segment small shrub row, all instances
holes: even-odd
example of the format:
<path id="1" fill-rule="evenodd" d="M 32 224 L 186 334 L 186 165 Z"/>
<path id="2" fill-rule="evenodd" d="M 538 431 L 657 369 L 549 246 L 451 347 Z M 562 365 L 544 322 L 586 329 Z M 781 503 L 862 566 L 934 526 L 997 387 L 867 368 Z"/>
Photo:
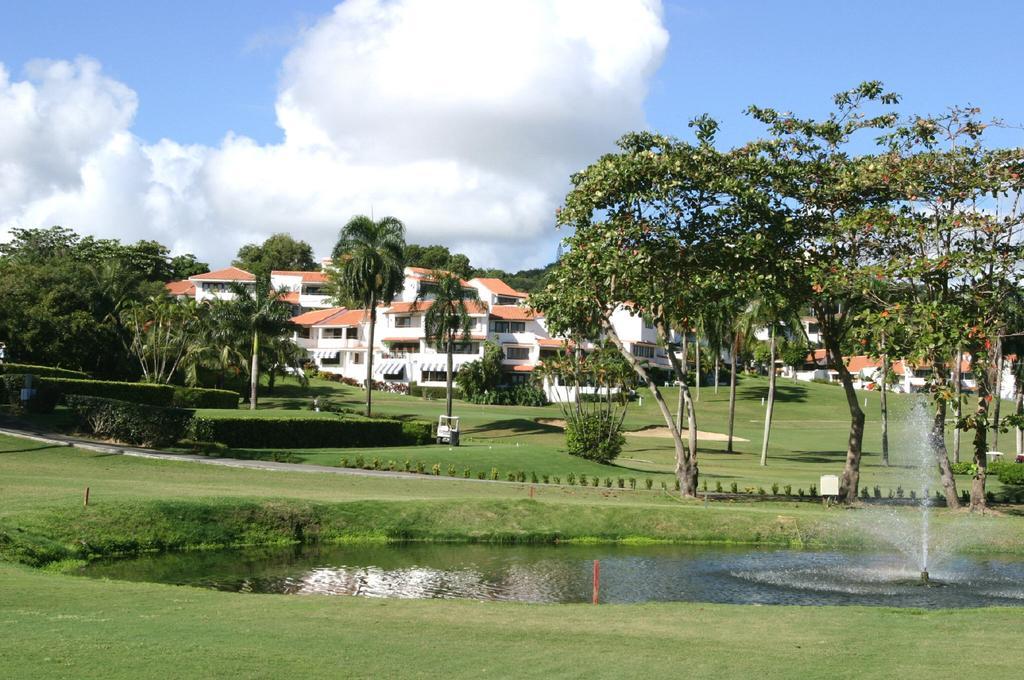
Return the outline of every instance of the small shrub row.
<path id="1" fill-rule="evenodd" d="M 54 386 L 64 395 L 74 395 L 91 396 L 149 405 L 169 407 L 173 404 L 175 390 L 174 386 L 158 384 L 57 378 L 48 377 L 40 379 L 40 383 Z"/>
<path id="2" fill-rule="evenodd" d="M 546 406 L 549 402 L 544 391 L 538 387 L 530 385 L 519 385 L 510 387 L 504 387 L 479 393 L 467 398 L 470 403 L 490 405 Z"/>
<path id="3" fill-rule="evenodd" d="M 163 446 L 181 440 L 194 414 L 192 410 L 155 406 L 86 395 L 68 395 L 65 402 L 76 413 L 83 429 L 98 436 L 138 446 Z"/>
<path id="4" fill-rule="evenodd" d="M 395 446 L 424 444 L 430 442 L 430 424 L 422 421 L 400 421 L 385 419 L 244 418 L 236 417 L 213 418 L 195 417 L 188 437 L 195 440 L 220 442 L 232 448 L 314 448 Z"/>
<path id="5" fill-rule="evenodd" d="M 61 398 L 61 391 L 54 386 L 42 383 L 37 380 L 34 384 L 35 393 L 25 404 L 21 400 L 21 393 L 25 380 L 24 374 L 1 374 L 0 379 L 0 403 L 7 403 L 17 412 L 26 411 L 30 413 L 51 413 Z"/>
<path id="6" fill-rule="evenodd" d="M 437 387 L 417 385 L 412 392 L 413 396 L 419 396 L 424 399 L 431 400 L 439 400 L 447 398 L 447 391 L 445 387 Z M 453 385 L 452 392 L 452 399 L 463 399 L 463 391 Z"/>

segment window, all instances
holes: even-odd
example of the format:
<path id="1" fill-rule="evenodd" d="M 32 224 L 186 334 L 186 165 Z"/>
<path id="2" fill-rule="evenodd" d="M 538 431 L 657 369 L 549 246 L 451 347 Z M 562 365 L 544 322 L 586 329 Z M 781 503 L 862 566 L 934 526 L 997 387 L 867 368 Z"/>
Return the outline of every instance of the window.
<path id="1" fill-rule="evenodd" d="M 358 339 L 358 328 L 354 327 L 349 327 L 345 329 L 345 338 L 353 340 Z"/>
<path id="2" fill-rule="evenodd" d="M 335 355 L 322 358 L 321 361 L 321 365 L 332 365 L 336 366 L 341 364 L 340 353 L 335 354 Z"/>
<path id="3" fill-rule="evenodd" d="M 343 339 L 345 330 L 344 328 L 323 328 L 322 331 L 322 339 Z"/>
<path id="4" fill-rule="evenodd" d="M 530 348 L 526 347 L 509 347 L 505 349 L 505 355 L 507 359 L 516 360 L 529 359 Z"/>
<path id="5" fill-rule="evenodd" d="M 296 332 L 296 337 L 300 338 L 309 339 L 310 337 L 310 329 L 307 327 L 301 327 L 301 326 L 296 329 L 295 334 Z"/>
<path id="6" fill-rule="evenodd" d="M 517 385 L 522 385 L 527 383 L 529 379 L 529 375 L 524 373 L 506 373 L 503 377 L 506 385 L 514 386 Z"/>
<path id="7" fill-rule="evenodd" d="M 400 367 L 396 372 L 388 373 L 383 373 L 383 378 L 387 380 L 402 380 L 404 376 L 405 367 Z"/>
<path id="8" fill-rule="evenodd" d="M 479 346 L 478 343 L 457 343 L 453 343 L 453 353 L 460 354 L 478 354 L 479 350 Z"/>
<path id="9" fill-rule="evenodd" d="M 492 331 L 498 333 L 508 333 L 525 332 L 525 322 L 521 321 L 494 321 L 492 324 Z"/>
<path id="10" fill-rule="evenodd" d="M 649 345 L 635 344 L 635 343 L 631 345 L 631 351 L 634 356 L 638 358 L 654 358 L 655 354 L 655 350 L 654 346 Z"/>
<path id="11" fill-rule="evenodd" d="M 352 359 L 351 364 L 363 364 L 363 354 L 359 353 L 352 353 Z"/>
<path id="12" fill-rule="evenodd" d="M 652 330 L 654 329 L 654 325 L 653 321 L 650 317 L 645 315 L 643 318 L 643 326 L 645 329 Z"/>
<path id="13" fill-rule="evenodd" d="M 391 352 L 395 354 L 404 353 L 415 353 L 419 351 L 419 343 L 398 343 L 396 344 L 392 344 L 391 348 Z"/>
<path id="14" fill-rule="evenodd" d="M 820 331 L 818 323 L 808 323 L 807 330 L 807 334 L 819 334 Z"/>
<path id="15" fill-rule="evenodd" d="M 394 324 L 396 328 L 407 328 L 412 327 L 412 316 L 403 316 L 401 317 L 395 317 Z"/>
<path id="16" fill-rule="evenodd" d="M 309 295 L 323 295 L 323 288 L 320 286 L 307 286 L 302 289 L 302 294 Z"/>
<path id="17" fill-rule="evenodd" d="M 495 304 L 502 305 L 517 305 L 520 301 L 520 299 L 516 297 L 510 297 L 499 295 L 497 295 Z"/>
<path id="18" fill-rule="evenodd" d="M 447 372 L 442 370 L 443 371 L 422 371 L 422 382 L 447 382 Z M 457 371 L 453 369 L 453 378 Z"/>

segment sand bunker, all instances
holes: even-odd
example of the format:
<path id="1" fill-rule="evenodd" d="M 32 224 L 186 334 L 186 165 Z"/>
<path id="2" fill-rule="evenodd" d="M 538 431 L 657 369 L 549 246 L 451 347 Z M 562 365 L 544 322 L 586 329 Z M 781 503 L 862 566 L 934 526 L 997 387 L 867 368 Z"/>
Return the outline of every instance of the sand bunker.
<path id="1" fill-rule="evenodd" d="M 630 436 L 643 437 L 671 438 L 670 430 L 666 427 L 652 427 L 637 431 L 627 431 L 623 433 Z M 697 437 L 698 441 L 727 441 L 728 437 L 726 434 L 697 430 Z M 565 429 L 566 424 L 565 420 L 561 419 L 547 418 L 538 418 L 534 421 L 542 425 L 548 425 Z M 746 442 L 750 440 L 740 437 L 734 436 L 733 441 Z M 681 434 L 684 439 L 688 436 L 688 431 L 684 429 Z"/>

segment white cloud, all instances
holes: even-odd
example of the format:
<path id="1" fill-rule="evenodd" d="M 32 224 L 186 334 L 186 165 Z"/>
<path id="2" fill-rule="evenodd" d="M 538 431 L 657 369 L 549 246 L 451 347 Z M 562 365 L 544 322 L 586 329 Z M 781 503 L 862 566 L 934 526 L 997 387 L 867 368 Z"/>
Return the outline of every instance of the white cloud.
<path id="1" fill-rule="evenodd" d="M 553 0 L 549 2 L 458 0 L 348 0 L 305 32 L 284 61 L 276 109 L 284 140 L 270 145 L 228 133 L 218 147 L 183 146 L 167 139 L 148 145 L 129 132 L 138 101 L 132 89 L 103 75 L 97 61 L 39 62 L 28 65 L 25 80 L 14 82 L 0 64 L 0 229 L 59 223 L 86 232 L 131 239 L 157 238 L 179 251 L 191 250 L 215 263 L 227 262 L 240 244 L 285 229 L 327 254 L 340 224 L 354 213 L 392 214 L 406 221 L 411 241 L 450 243 L 482 263 L 514 268 L 546 263 L 553 254 L 553 212 L 568 186 L 567 176 L 610 148 L 620 133 L 644 126 L 643 103 L 651 75 L 659 64 L 668 40 L 656 0 Z"/>

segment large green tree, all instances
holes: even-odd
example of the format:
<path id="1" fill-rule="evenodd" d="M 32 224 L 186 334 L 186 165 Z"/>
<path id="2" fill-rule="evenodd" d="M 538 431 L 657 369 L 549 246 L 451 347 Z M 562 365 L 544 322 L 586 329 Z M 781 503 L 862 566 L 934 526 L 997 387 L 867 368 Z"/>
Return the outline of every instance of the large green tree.
<path id="1" fill-rule="evenodd" d="M 309 243 L 296 239 L 285 233 L 279 233 L 269 236 L 262 244 L 252 243 L 241 246 L 232 265 L 250 272 L 258 277 L 269 276 L 272 270 L 312 271 L 319 268 L 313 257 L 313 250 Z"/>
<path id="2" fill-rule="evenodd" d="M 356 215 L 343 226 L 332 254 L 334 265 L 329 272 L 332 294 L 336 304 L 361 306 L 367 310 L 370 322 L 366 361 L 366 415 L 370 417 L 372 409 L 373 366 L 373 349 L 378 305 L 388 305 L 404 286 L 404 271 L 405 225 L 397 218 L 388 216 L 376 221 L 365 215 Z"/>
<path id="3" fill-rule="evenodd" d="M 428 305 L 424 314 L 424 331 L 427 341 L 434 344 L 437 350 L 446 353 L 446 415 L 450 417 L 452 413 L 452 391 L 454 346 L 456 342 L 470 343 L 474 323 L 470 314 L 471 310 L 478 302 L 478 296 L 475 288 L 465 288 L 460 277 L 449 272 L 437 270 L 433 272 L 434 285 L 430 289 L 430 301 L 417 297 L 417 304 Z"/>
<path id="4" fill-rule="evenodd" d="M 800 238 L 791 241 L 792 248 L 779 248 L 772 255 L 773 260 L 791 275 L 804 279 L 797 289 L 815 314 L 831 368 L 837 372 L 846 397 L 851 420 L 846 457 L 840 485 L 840 497 L 846 502 L 855 502 L 859 483 L 865 417 L 844 359 L 843 348 L 858 322 L 858 314 L 864 306 L 865 268 L 885 257 L 886 243 L 858 219 L 867 210 L 890 203 L 892 190 L 881 182 L 881 160 L 873 155 L 857 155 L 852 151 L 864 135 L 879 134 L 892 128 L 898 120 L 891 107 L 898 103 L 897 95 L 885 91 L 881 83 L 868 82 L 834 97 L 834 110 L 824 119 L 801 118 L 770 108 L 751 107 L 748 113 L 768 127 L 768 138 L 756 144 L 772 166 L 769 188 L 779 197 L 775 204 Z M 881 110 L 869 112 L 871 105 Z"/>

